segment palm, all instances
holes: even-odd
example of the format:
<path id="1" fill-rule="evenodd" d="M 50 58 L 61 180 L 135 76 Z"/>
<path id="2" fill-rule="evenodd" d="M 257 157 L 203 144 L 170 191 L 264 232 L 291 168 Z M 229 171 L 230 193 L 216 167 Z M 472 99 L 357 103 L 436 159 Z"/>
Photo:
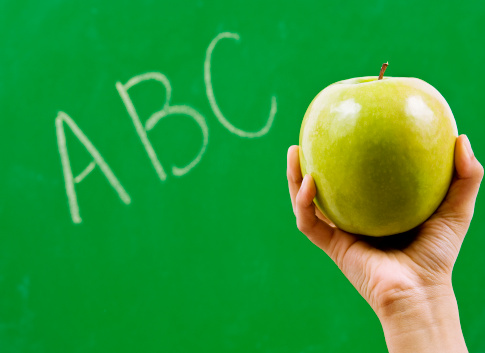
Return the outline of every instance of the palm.
<path id="1" fill-rule="evenodd" d="M 355 287 L 374 309 L 382 303 L 381 298 L 388 298 L 397 292 L 403 293 L 407 290 L 437 283 L 442 284 L 451 277 L 451 271 L 472 217 L 475 200 L 483 173 L 483 167 L 472 157 L 475 164 L 475 171 L 471 170 L 464 153 L 465 146 L 462 139 L 456 151 L 455 160 L 456 171 L 454 180 L 446 197 L 439 209 L 422 225 L 398 236 L 375 238 L 351 234 L 337 228 L 316 208 L 313 201 L 316 192 L 315 185 L 310 175 L 303 181 L 300 169 L 297 146 L 290 148 L 288 156 L 288 182 L 293 206 L 299 229 L 315 244 L 326 252 L 334 261 Z"/>
<path id="2" fill-rule="evenodd" d="M 377 308 L 382 298 L 391 296 L 393 291 L 403 291 L 425 285 L 423 278 L 428 278 L 436 280 L 435 275 L 448 273 L 452 268 L 457 251 L 445 238 L 441 239 L 436 236 L 436 228 L 441 226 L 440 221 L 432 218 L 420 227 L 397 237 L 372 238 L 355 235 L 336 229 L 333 238 L 333 243 L 329 254 L 349 280 L 373 308 Z M 442 250 L 437 254 L 436 249 Z"/>

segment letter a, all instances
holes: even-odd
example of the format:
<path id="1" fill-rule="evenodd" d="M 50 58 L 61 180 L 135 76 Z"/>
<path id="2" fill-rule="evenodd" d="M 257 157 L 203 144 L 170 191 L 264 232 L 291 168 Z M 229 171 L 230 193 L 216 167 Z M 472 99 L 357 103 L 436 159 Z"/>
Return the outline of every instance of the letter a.
<path id="1" fill-rule="evenodd" d="M 74 186 L 82 181 L 94 168 L 97 164 L 110 184 L 118 195 L 122 202 L 130 205 L 131 199 L 99 152 L 80 129 L 74 121 L 64 112 L 59 112 L 55 122 L 56 126 L 57 142 L 61 160 L 70 212 L 73 223 L 82 223 L 82 220 L 79 213 L 79 207 L 76 192 Z M 64 127 L 64 122 L 68 126 L 88 152 L 94 159 L 78 176 L 74 177 L 73 176 L 67 149 Z"/>

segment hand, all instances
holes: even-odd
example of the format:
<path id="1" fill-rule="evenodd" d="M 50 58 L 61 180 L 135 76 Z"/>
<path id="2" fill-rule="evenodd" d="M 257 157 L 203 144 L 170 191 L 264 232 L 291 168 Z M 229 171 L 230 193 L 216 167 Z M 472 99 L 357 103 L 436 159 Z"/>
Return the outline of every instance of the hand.
<path id="1" fill-rule="evenodd" d="M 373 309 L 380 319 L 388 341 L 395 330 L 389 328 L 390 334 L 386 334 L 386 328 L 393 325 L 390 319 L 420 303 L 432 303 L 445 299 L 448 303 L 454 296 L 451 283 L 451 275 L 454 264 L 473 215 L 475 201 L 483 175 L 483 168 L 473 154 L 469 141 L 464 134 L 457 138 L 455 152 L 455 175 L 446 197 L 436 212 L 423 224 L 409 232 L 393 237 L 373 238 L 351 234 L 337 228 L 315 207 L 313 200 L 316 194 L 316 188 L 311 176 L 307 175 L 302 179 L 299 161 L 298 146 L 291 146 L 288 152 L 288 164 L 287 175 L 291 199 L 298 227 L 308 238 L 331 258 Z"/>

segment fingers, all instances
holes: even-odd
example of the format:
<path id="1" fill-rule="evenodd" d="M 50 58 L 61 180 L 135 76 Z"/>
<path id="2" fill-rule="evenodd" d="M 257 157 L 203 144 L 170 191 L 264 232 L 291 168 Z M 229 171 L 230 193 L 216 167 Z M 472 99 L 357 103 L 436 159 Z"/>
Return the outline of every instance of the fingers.
<path id="1" fill-rule="evenodd" d="M 336 225 L 328 218 L 317 208 L 316 207 L 315 211 L 317 217 L 321 220 L 328 224 L 332 227 L 336 227 Z"/>
<path id="2" fill-rule="evenodd" d="M 457 138 L 455 150 L 455 167 L 456 171 L 455 176 L 444 202 L 438 211 L 443 217 L 448 218 L 458 224 L 454 232 L 463 233 L 459 237 L 464 237 L 474 213 L 475 202 L 484 173 L 484 169 L 474 155 L 469 141 L 466 135 L 461 135 Z"/>
<path id="3" fill-rule="evenodd" d="M 316 194 L 316 188 L 312 176 L 307 174 L 303 180 L 300 167 L 299 152 L 299 146 L 291 146 L 288 151 L 287 174 L 289 189 L 292 202 L 293 210 L 297 219 L 297 225 L 300 231 L 306 235 L 310 241 L 327 253 L 335 261 L 338 252 L 345 251 L 350 245 L 354 239 L 351 235 L 345 232 L 341 231 L 316 208 L 313 200 Z M 339 232 L 338 236 L 339 240 L 335 244 L 331 245 L 331 240 L 335 232 Z"/>
<path id="4" fill-rule="evenodd" d="M 315 207 L 313 200 L 316 194 L 316 188 L 313 179 L 308 173 L 305 177 L 297 194 L 295 202 L 295 213 L 297 220 L 297 225 L 300 231 L 306 235 L 313 243 L 328 253 L 328 245 L 335 229 L 320 219 L 316 216 Z"/>
<path id="5" fill-rule="evenodd" d="M 295 209 L 295 201 L 302 182 L 302 176 L 300 167 L 299 156 L 299 146 L 294 145 L 289 148 L 287 158 L 287 173 L 288 185 L 292 204 L 293 210 L 296 216 Z"/>

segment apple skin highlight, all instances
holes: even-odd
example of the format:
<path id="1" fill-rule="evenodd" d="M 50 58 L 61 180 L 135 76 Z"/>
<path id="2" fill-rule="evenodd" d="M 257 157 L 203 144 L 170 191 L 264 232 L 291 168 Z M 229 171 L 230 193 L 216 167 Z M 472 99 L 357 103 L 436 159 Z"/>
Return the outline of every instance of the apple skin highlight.
<path id="1" fill-rule="evenodd" d="M 385 236 L 405 232 L 421 224 L 432 215 L 445 197 L 453 177 L 455 140 L 458 136 L 456 123 L 448 103 L 434 87 L 417 78 L 387 77 L 368 76 L 340 81 L 328 86 L 315 97 L 305 113 L 300 132 L 300 159 L 302 175 L 312 174 L 317 190 L 315 204 L 336 226 L 348 232 L 371 236 Z"/>

